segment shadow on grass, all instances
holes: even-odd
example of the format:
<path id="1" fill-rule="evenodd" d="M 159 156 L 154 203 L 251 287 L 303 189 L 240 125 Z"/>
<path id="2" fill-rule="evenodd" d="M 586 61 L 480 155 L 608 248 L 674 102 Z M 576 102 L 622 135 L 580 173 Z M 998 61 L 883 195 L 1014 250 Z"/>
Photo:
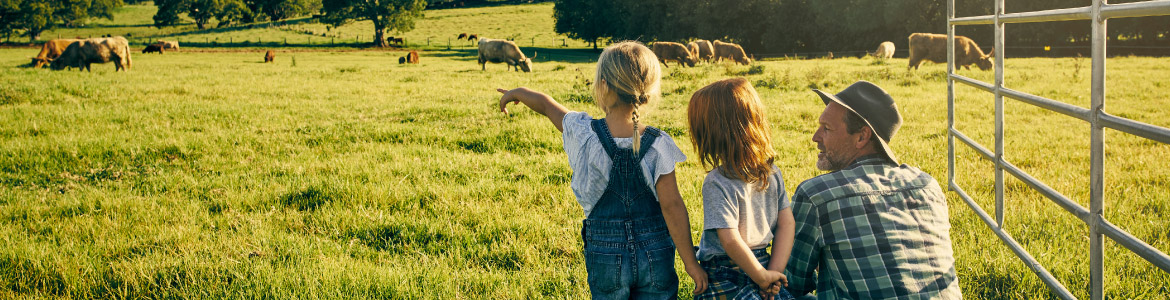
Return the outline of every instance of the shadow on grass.
<path id="1" fill-rule="evenodd" d="M 586 63 L 595 62 L 600 52 L 588 49 L 551 48 L 529 47 L 521 47 L 521 51 L 527 56 L 531 57 L 535 55 L 532 61 L 536 64 L 543 62 Z M 454 49 L 435 51 L 426 53 L 426 56 L 448 58 L 455 60 L 470 61 L 478 61 L 478 49 Z"/>

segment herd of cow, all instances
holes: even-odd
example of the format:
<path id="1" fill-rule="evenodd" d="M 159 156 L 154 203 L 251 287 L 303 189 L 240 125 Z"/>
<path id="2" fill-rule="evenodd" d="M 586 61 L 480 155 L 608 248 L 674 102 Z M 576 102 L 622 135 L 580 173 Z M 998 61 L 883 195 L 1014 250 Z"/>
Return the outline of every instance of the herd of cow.
<path id="1" fill-rule="evenodd" d="M 674 61 L 678 64 L 692 67 L 700 61 L 715 62 L 725 59 L 749 66 L 754 58 L 748 56 L 740 45 L 716 40 L 712 42 L 704 40 L 695 40 L 685 45 L 675 42 L 653 42 L 650 47 L 661 63 L 668 66 L 667 61 Z M 531 71 L 531 58 L 525 56 L 514 42 L 506 40 L 480 38 L 478 44 L 478 62 L 483 70 L 486 70 L 486 62 L 505 63 L 514 70 Z M 910 53 L 908 69 L 917 69 L 924 59 L 937 63 L 947 63 L 946 44 L 947 36 L 943 34 L 913 33 L 908 38 Z M 955 36 L 955 65 L 969 70 L 972 63 L 982 70 L 988 70 L 993 68 L 994 49 L 986 55 L 973 40 L 964 36 Z M 877 49 L 868 54 L 883 59 L 892 58 L 896 49 L 892 42 L 886 41 L 879 45 Z"/>
<path id="2" fill-rule="evenodd" d="M 115 62 L 115 71 L 128 70 L 132 66 L 128 40 L 119 36 L 84 39 L 53 39 L 44 44 L 39 54 L 31 60 L 35 69 L 48 65 L 53 69 L 77 68 L 89 71 L 92 63 Z M 686 45 L 674 42 L 655 42 L 651 44 L 651 49 L 665 66 L 669 60 L 692 68 L 698 61 L 715 62 L 725 59 L 749 66 L 754 58 L 748 56 L 740 45 L 719 41 L 694 40 Z M 486 63 L 504 63 L 515 71 L 531 72 L 532 59 L 537 56 L 527 57 L 513 41 L 498 39 L 480 38 L 476 35 L 463 33 L 459 38 L 478 39 L 478 61 L 482 70 L 486 70 Z M 944 64 L 947 60 L 946 49 L 947 36 L 942 34 L 913 33 L 908 38 L 910 52 L 908 69 L 917 69 L 923 60 Z M 982 70 L 993 69 L 994 48 L 986 55 L 970 37 L 954 36 L 955 66 L 969 69 L 972 63 Z M 161 52 L 165 50 L 179 50 L 178 41 L 159 41 L 146 47 L 142 53 Z M 895 48 L 892 42 L 887 41 L 880 44 L 876 51 L 868 54 L 881 58 L 892 58 Z M 418 51 L 412 51 L 399 59 L 399 63 L 419 64 Z M 273 62 L 275 54 L 270 49 L 265 55 L 265 62 Z"/>

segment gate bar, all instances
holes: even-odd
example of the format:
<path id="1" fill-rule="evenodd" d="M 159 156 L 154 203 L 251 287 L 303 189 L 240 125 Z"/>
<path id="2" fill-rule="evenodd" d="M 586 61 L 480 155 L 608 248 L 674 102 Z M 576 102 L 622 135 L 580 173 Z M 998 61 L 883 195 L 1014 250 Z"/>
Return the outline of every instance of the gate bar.
<path id="1" fill-rule="evenodd" d="M 1074 202 L 1067 197 L 1038 180 L 1009 162 L 1004 161 L 1004 169 L 1018 179 L 1024 182 L 1075 216 L 1087 225 L 1089 222 L 1090 215 L 1087 209 Z M 994 155 L 989 151 L 956 129 L 951 129 L 950 133 L 964 143 L 983 156 L 983 158 L 990 161 L 994 161 Z"/>
<path id="2" fill-rule="evenodd" d="M 1136 254 L 1145 259 L 1166 272 L 1170 272 L 1170 256 L 1153 247 L 1125 231 L 1120 229 L 1115 225 L 1102 218 L 1101 222 L 1102 226 L 1102 233 L 1109 237 L 1119 244 L 1124 246 Z"/>
<path id="3" fill-rule="evenodd" d="M 1092 6 L 1083 7 L 1003 14 L 999 20 L 1005 23 L 1023 23 L 1055 21 L 1091 20 Z M 1101 18 L 1122 18 L 1151 16 L 1170 15 L 1170 1 L 1147 1 L 1142 2 L 1119 4 L 1104 4 L 1101 10 Z M 951 19 L 952 25 L 989 25 L 994 24 L 994 15 L 985 15 L 956 18 Z"/>
<path id="4" fill-rule="evenodd" d="M 1052 291 L 1063 299 L 1076 299 L 1067 289 L 1016 241 L 1004 229 L 997 226 L 994 220 L 977 204 L 972 199 L 964 190 L 955 183 L 951 183 L 950 188 L 958 194 L 999 238 L 1024 262 L 1024 264 L 1040 277 L 1040 279 L 1050 287 Z"/>
<path id="5" fill-rule="evenodd" d="M 1100 125 L 1138 136 L 1168 144 L 1170 144 L 1170 129 L 1165 128 L 1133 120 L 1114 116 L 1101 111 L 1098 117 Z"/>

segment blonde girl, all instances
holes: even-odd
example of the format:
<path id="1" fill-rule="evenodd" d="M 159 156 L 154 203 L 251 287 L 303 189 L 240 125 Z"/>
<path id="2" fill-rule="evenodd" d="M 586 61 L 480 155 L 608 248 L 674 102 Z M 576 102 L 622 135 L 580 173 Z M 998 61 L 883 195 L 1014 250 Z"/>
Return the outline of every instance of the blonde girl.
<path id="1" fill-rule="evenodd" d="M 570 186 L 585 215 L 582 228 L 588 283 L 593 299 L 674 299 L 678 294 L 678 280 L 674 267 L 674 254 L 677 250 L 688 274 L 696 282 L 695 294 L 704 291 L 706 284 L 706 275 L 695 258 L 687 211 L 677 187 L 674 170 L 676 164 L 687 159 L 668 134 L 641 122 L 645 105 L 659 97 L 661 73 L 657 58 L 648 48 L 638 42 L 622 42 L 607 47 L 599 57 L 593 91 L 597 104 L 605 114 L 605 119 L 596 119 L 584 112 L 571 112 L 546 94 L 525 88 L 499 91 L 503 94 L 499 103 L 501 111 L 507 113 L 506 104 L 518 102 L 547 117 L 562 134 L 564 147 L 573 173 Z"/>
<path id="2" fill-rule="evenodd" d="M 695 92 L 690 101 L 687 112 L 692 143 L 703 165 L 711 168 L 705 178 L 702 188 L 704 219 L 703 231 L 697 254 L 702 266 L 709 276 L 709 288 L 695 299 L 787 299 L 792 297 L 781 287 L 787 283 L 783 272 L 792 248 L 794 233 L 794 222 L 781 173 L 773 164 L 774 151 L 771 146 L 769 126 L 764 116 L 764 108 L 757 93 L 747 80 L 739 77 L 715 82 Z M 767 251 L 771 243 L 771 254 Z"/>

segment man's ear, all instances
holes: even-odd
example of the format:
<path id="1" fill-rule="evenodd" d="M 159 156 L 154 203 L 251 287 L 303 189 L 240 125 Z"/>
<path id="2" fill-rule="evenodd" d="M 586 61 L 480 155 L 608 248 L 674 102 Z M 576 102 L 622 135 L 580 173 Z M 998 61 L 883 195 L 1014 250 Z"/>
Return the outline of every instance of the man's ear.
<path id="1" fill-rule="evenodd" d="M 868 144 L 872 141 L 873 132 L 872 129 L 868 126 L 863 126 L 856 136 L 854 141 L 856 149 L 863 149 L 872 146 Z"/>

